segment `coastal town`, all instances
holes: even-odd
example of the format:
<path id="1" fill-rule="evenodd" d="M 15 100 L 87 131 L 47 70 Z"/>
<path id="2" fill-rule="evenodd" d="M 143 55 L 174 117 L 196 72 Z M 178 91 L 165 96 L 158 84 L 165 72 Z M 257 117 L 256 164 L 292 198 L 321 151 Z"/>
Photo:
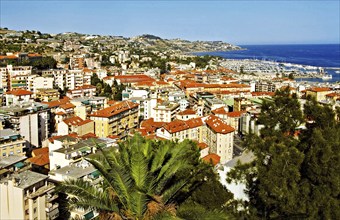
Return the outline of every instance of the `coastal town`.
<path id="1" fill-rule="evenodd" d="M 182 142 L 188 139 L 196 142 L 201 160 L 221 171 L 224 166 L 224 171 L 236 165 L 236 160 L 250 161 L 253 156 L 242 148 L 243 136 L 251 133 L 259 135 L 264 125 L 257 122 L 262 103 L 272 99 L 276 92 L 288 89 L 290 94 L 296 96 L 301 104 L 306 103 L 306 96 L 314 97 L 320 105 L 330 106 L 334 110 L 340 107 L 340 82 L 332 83 L 327 82 L 328 75 L 324 68 L 297 64 L 271 61 L 225 59 L 213 56 L 196 56 L 193 52 L 240 50 L 244 48 L 220 41 L 190 41 L 179 39 L 164 39 L 148 34 L 130 38 L 119 36 L 107 36 L 83 34 L 70 32 L 57 34 L 42 33 L 38 31 L 19 31 L 0 29 L 0 93 L 1 97 L 0 118 L 0 219 L 56 219 L 61 216 L 58 192 L 54 190 L 61 182 L 71 179 L 83 179 L 94 185 L 101 184 L 102 178 L 99 171 L 84 158 L 91 157 L 101 148 L 118 151 L 120 143 L 125 141 L 137 134 L 146 139 L 158 141 L 167 140 Z M 69 209 L 71 218 L 92 219 L 99 215 L 94 209 Z M 322 78 L 325 82 L 312 82 L 295 80 L 299 78 Z"/>

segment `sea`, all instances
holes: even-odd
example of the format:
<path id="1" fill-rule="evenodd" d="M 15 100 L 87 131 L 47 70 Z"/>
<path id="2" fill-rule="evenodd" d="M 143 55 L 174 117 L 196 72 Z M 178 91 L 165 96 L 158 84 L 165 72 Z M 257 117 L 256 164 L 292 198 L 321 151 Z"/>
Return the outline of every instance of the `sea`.
<path id="1" fill-rule="evenodd" d="M 340 73 L 336 73 L 336 71 L 340 71 L 340 44 L 296 44 L 292 45 L 238 45 L 245 50 L 226 51 L 204 52 L 195 53 L 195 55 L 203 56 L 204 55 L 209 55 L 218 56 L 227 59 L 247 59 L 268 60 L 272 61 L 290 63 L 314 66 L 319 67 L 323 67 L 327 73 L 332 75 L 332 79 L 324 80 L 320 78 L 307 78 L 295 79 L 298 81 L 325 82 L 333 83 L 340 82 Z"/>

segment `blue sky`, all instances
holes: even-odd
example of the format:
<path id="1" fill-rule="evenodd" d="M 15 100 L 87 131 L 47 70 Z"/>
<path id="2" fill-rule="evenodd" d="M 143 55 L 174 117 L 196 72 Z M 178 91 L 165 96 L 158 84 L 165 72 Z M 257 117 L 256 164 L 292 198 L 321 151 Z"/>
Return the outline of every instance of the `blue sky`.
<path id="1" fill-rule="evenodd" d="M 319 43 L 340 43 L 340 4 L 338 0 L 282 1 L 269 0 L 265 1 L 179 1 L 118 1 L 114 0 L 98 1 L 34 1 L 0 0 L 1 7 L 0 16 L 0 26 L 18 30 L 40 30 L 41 32 L 56 33 L 71 31 L 82 33 L 110 35 L 120 35 L 128 37 L 149 33 L 165 38 L 181 38 L 191 40 L 220 40 L 236 44 L 278 44 Z"/>

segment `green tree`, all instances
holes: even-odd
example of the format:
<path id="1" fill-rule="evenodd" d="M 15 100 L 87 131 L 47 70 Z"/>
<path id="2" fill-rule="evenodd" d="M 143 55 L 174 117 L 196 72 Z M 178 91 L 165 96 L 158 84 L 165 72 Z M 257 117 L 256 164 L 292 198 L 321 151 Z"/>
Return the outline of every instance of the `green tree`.
<path id="1" fill-rule="evenodd" d="M 305 154 L 305 157 L 301 167 L 302 185 L 304 189 L 304 197 L 307 202 L 306 211 L 310 219 L 340 219 L 340 176 L 339 172 L 340 168 L 340 122 L 335 120 L 335 112 L 328 106 L 321 106 L 314 100 L 309 100 L 306 104 L 304 110 L 309 123 L 306 123 L 307 129 L 302 131 L 300 144 L 299 145 L 300 150 Z"/>
<path id="2" fill-rule="evenodd" d="M 101 174 L 103 178 L 102 183 L 97 186 L 83 180 L 70 180 L 66 181 L 60 186 L 59 191 L 69 194 L 70 208 L 75 208 L 93 209 L 99 212 L 102 219 L 158 219 L 162 216 L 166 219 L 170 218 L 175 219 L 176 209 L 180 200 L 186 192 L 191 192 L 200 182 L 204 181 L 201 174 L 205 170 L 197 168 L 199 164 L 198 154 L 198 147 L 191 141 L 187 140 L 180 143 L 169 141 L 155 141 L 145 140 L 137 134 L 132 138 L 119 145 L 119 151 L 117 152 L 99 148 L 99 154 L 92 158 L 86 158 Z"/>
<path id="3" fill-rule="evenodd" d="M 262 110 L 258 122 L 264 125 L 259 137 L 253 134 L 246 136 L 244 146 L 254 153 L 256 159 L 250 163 L 237 165 L 229 174 L 229 180 L 240 180 L 246 183 L 249 202 L 244 204 L 248 218 L 270 219 L 274 218 L 281 219 L 340 219 L 339 207 L 340 175 L 338 171 L 340 167 L 340 135 L 339 122 L 335 121 L 335 113 L 327 106 L 321 106 L 314 100 L 306 102 L 303 116 L 296 96 L 289 96 L 289 88 L 285 90 L 277 92 L 272 101 L 265 101 L 262 106 Z M 306 129 L 297 131 L 301 134 L 296 138 L 297 128 L 302 122 L 306 122 Z"/>

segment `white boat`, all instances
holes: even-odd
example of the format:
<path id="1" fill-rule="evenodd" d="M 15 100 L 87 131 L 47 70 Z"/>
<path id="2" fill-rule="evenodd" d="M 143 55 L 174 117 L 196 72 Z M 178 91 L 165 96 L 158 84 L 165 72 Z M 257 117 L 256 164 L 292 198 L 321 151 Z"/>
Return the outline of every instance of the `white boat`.
<path id="1" fill-rule="evenodd" d="M 336 71 L 334 72 L 338 74 L 340 73 L 340 70 L 338 70 Z"/>
<path id="2" fill-rule="evenodd" d="M 327 80 L 332 79 L 332 75 L 330 74 L 326 74 L 322 76 L 323 81 L 324 80 Z"/>

